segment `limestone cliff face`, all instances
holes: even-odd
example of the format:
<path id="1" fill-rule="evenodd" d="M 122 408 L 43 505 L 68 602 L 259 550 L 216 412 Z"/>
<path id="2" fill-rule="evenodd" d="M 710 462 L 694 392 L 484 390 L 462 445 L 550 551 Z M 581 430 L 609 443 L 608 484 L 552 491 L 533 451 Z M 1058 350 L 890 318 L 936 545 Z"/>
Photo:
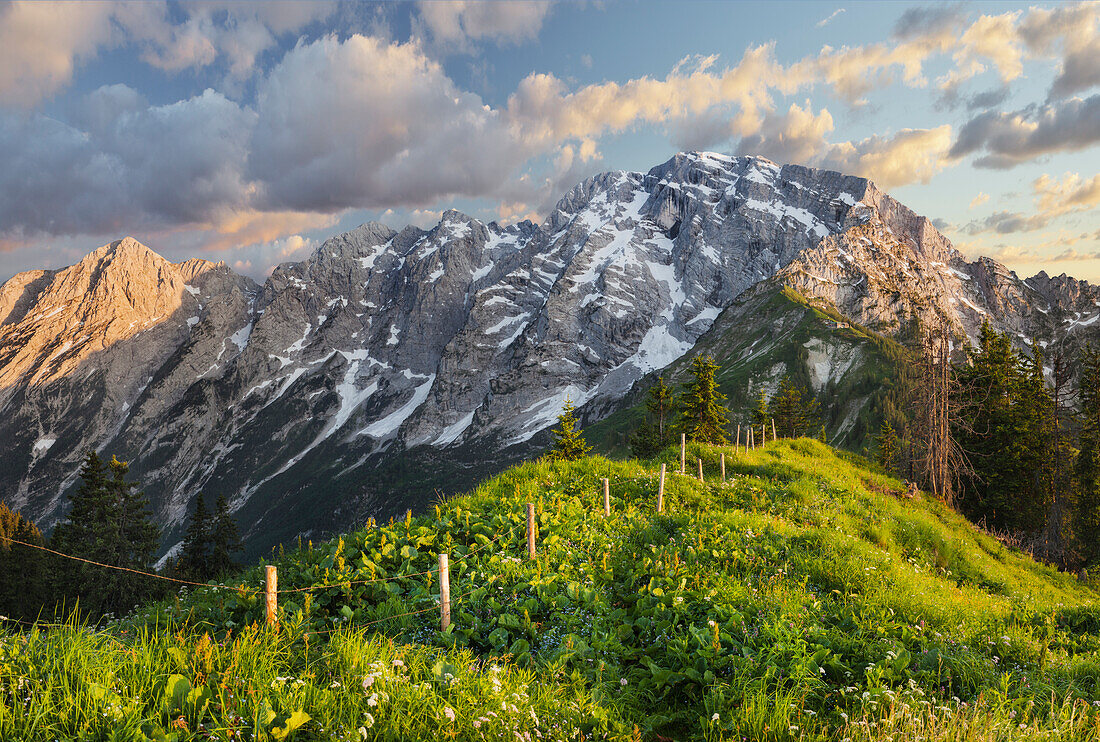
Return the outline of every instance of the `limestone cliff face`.
<path id="1" fill-rule="evenodd" d="M 987 316 L 1000 328 L 1047 341 L 1089 328 L 1096 319 L 1098 291 L 1087 283 L 1041 275 L 1024 283 L 993 261 L 966 262 L 932 226 L 864 179 L 752 158 L 686 152 L 645 173 L 615 172 L 594 176 L 570 190 L 541 226 L 526 222 L 502 228 L 449 210 L 431 231 L 370 223 L 326 241 L 308 260 L 278 267 L 262 287 L 204 260 L 172 264 L 130 238 L 98 249 L 70 269 L 22 273 L 0 287 L 0 433 L 12 452 L 0 464 L 0 496 L 45 526 L 61 516 L 83 452 L 92 448 L 130 460 L 168 532 L 164 548 L 172 546 L 195 492 L 227 494 L 248 534 L 261 546 L 302 533 L 342 528 L 363 515 L 389 515 L 468 482 L 463 479 L 532 452 L 568 398 L 594 420 L 615 409 L 637 380 L 687 354 L 738 296 L 776 282 L 831 303 L 857 321 L 892 333 L 912 315 L 940 316 L 969 337 Z"/>

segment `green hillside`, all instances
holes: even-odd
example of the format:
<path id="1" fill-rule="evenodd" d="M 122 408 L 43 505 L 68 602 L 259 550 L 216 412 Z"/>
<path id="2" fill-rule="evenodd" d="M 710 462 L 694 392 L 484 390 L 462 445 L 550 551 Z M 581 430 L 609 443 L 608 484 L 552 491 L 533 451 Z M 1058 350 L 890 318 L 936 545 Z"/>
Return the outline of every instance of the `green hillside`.
<path id="1" fill-rule="evenodd" d="M 877 433 L 884 414 L 899 422 L 896 411 L 901 406 L 907 367 L 904 349 L 893 340 L 855 324 L 818 300 L 813 302 L 789 288 L 765 282 L 733 303 L 714 323 L 689 353 L 659 372 L 670 385 L 685 382 L 692 359 L 703 354 L 714 358 L 721 369 L 717 377 L 720 391 L 728 397 L 732 426 L 747 424 L 762 387 L 772 391 L 786 373 L 802 388 L 814 388 L 812 376 L 819 368 L 821 420 L 830 444 L 853 450 L 863 449 Z M 613 414 L 587 427 L 586 434 L 602 454 L 617 456 L 629 455 L 629 437 L 645 417 L 644 395 L 656 377 L 656 373 L 636 384 L 634 391 Z"/>
<path id="2" fill-rule="evenodd" d="M 774 442 L 747 455 L 708 446 L 689 446 L 689 472 L 701 456 L 707 480 L 669 474 L 663 514 L 655 512 L 659 463 L 678 468 L 678 450 L 641 464 L 592 458 L 573 463 L 533 462 L 514 467 L 423 516 L 370 528 L 275 558 L 281 593 L 279 631 L 264 628 L 259 566 L 228 588 L 203 587 L 99 629 L 71 625 L 0 636 L 0 740 L 329 740 L 503 739 L 908 740 L 1100 740 L 1100 610 L 1096 592 L 977 531 L 960 516 L 925 498 L 907 499 L 900 482 L 814 440 Z M 453 626 L 439 632 L 437 553 L 450 553 Z M 524 506 L 531 501 L 538 511 L 538 557 L 527 560 Z M 600 478 L 610 479 L 612 515 L 601 513 Z M 725 453 L 728 479 L 719 481 L 719 454 Z"/>

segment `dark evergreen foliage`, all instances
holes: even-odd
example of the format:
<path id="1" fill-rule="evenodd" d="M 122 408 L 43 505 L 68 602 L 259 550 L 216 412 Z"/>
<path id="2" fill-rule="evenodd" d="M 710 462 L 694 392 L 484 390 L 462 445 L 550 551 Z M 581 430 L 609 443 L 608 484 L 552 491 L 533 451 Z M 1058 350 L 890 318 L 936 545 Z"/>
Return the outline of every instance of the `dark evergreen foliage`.
<path id="1" fill-rule="evenodd" d="M 137 490 L 137 483 L 125 481 L 129 465 L 114 458 L 106 465 L 94 451 L 86 455 L 80 474 L 82 483 L 73 500 L 68 520 L 57 526 L 51 539 L 51 547 L 57 551 L 109 565 L 150 572 L 160 535 L 158 529 L 152 522 L 144 493 Z M 51 575 L 55 592 L 71 609 L 77 600 L 82 613 L 95 617 L 109 614 L 122 615 L 145 600 L 162 594 L 164 588 L 153 578 L 57 558 Z"/>
<path id="2" fill-rule="evenodd" d="M 796 438 L 813 434 L 819 428 L 823 429 L 818 419 L 818 402 L 808 390 L 797 385 L 790 376 L 785 376 L 781 381 L 779 387 L 768 403 L 767 416 L 775 421 L 776 431 L 782 437 Z"/>
<path id="3" fill-rule="evenodd" d="M 876 461 L 888 472 L 897 472 L 900 452 L 900 444 L 897 434 L 889 420 L 884 420 L 877 441 Z"/>
<path id="4" fill-rule="evenodd" d="M 582 432 L 579 428 L 574 406 L 571 400 L 567 400 L 563 406 L 563 411 L 558 417 L 558 426 L 552 432 L 554 439 L 554 444 L 548 456 L 553 459 L 568 460 L 577 460 L 588 454 L 591 449 L 583 437 Z"/>
<path id="5" fill-rule="evenodd" d="M 706 355 L 693 359 L 690 369 L 692 380 L 687 383 L 679 399 L 679 430 L 687 435 L 689 440 L 714 444 L 725 444 L 729 442 L 728 431 L 728 412 L 724 406 L 727 397 L 718 390 L 715 378 L 718 367 L 713 358 Z"/>
<path id="6" fill-rule="evenodd" d="M 1082 354 L 1080 369 L 1080 432 L 1079 449 L 1074 472 L 1078 490 L 1075 518 L 1080 561 L 1093 569 L 1100 568 L 1100 352 L 1088 346 Z"/>
<path id="7" fill-rule="evenodd" d="M 1050 493 L 1048 469 L 1050 397 L 1042 376 L 1042 358 L 1038 348 L 1030 356 L 1017 354 L 1007 335 L 997 333 L 987 323 L 980 334 L 978 347 L 970 352 L 969 363 L 957 368 L 962 404 L 955 435 L 967 455 L 972 471 L 963 477 L 959 504 L 967 514 L 994 529 L 1022 533 L 1034 533 L 1044 524 Z"/>
<path id="8" fill-rule="evenodd" d="M 673 391 L 659 375 L 656 382 L 649 390 L 646 401 L 647 418 L 631 437 L 631 451 L 637 458 L 650 458 L 666 447 L 673 443 L 672 422 L 675 400 Z"/>
<path id="9" fill-rule="evenodd" d="M 16 543 L 12 540 L 43 547 L 46 541 L 36 526 L 0 502 L 0 613 L 7 617 L 25 621 L 32 621 L 36 619 L 46 599 L 45 580 L 47 566 L 46 552 Z"/>
<path id="10" fill-rule="evenodd" d="M 216 504 L 213 523 L 211 562 L 211 577 L 220 577 L 239 569 L 239 565 L 234 559 L 234 555 L 243 551 L 243 545 L 236 522 L 229 511 L 228 501 L 223 495 L 219 495 Z"/>
<path id="11" fill-rule="evenodd" d="M 173 570 L 175 576 L 181 579 L 200 581 L 208 580 L 212 576 L 210 567 L 213 548 L 213 520 L 205 507 L 204 496 L 200 493 L 194 498 L 196 502 L 179 555 L 175 562 Z"/>

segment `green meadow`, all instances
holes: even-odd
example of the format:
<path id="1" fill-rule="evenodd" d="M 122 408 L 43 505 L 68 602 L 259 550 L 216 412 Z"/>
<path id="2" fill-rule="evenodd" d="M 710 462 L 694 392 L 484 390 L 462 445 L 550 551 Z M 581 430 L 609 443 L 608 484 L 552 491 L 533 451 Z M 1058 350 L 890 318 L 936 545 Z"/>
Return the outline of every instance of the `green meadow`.
<path id="1" fill-rule="evenodd" d="M 420 516 L 375 526 L 272 556 L 280 581 L 279 626 L 265 626 L 261 564 L 224 584 L 182 590 L 178 596 L 102 625 L 8 626 L 0 638 L 0 740 L 654 740 L 785 740 L 916 741 L 1100 740 L 1100 606 L 1095 589 L 1005 546 L 938 502 L 906 496 L 904 484 L 857 458 L 810 439 L 777 441 L 748 454 L 714 446 L 688 446 L 688 475 L 668 474 L 663 513 L 656 512 L 659 465 L 679 469 L 678 449 L 651 461 L 537 461 L 516 466 Z M 449 553 L 453 625 L 440 631 L 437 554 Z M 537 507 L 537 555 L 527 558 L 525 505 Z M 601 478 L 610 479 L 612 515 L 603 514 Z M 718 456 L 725 454 L 727 479 L 721 482 Z M 698 458 L 704 461 L 705 481 L 694 476 Z"/>

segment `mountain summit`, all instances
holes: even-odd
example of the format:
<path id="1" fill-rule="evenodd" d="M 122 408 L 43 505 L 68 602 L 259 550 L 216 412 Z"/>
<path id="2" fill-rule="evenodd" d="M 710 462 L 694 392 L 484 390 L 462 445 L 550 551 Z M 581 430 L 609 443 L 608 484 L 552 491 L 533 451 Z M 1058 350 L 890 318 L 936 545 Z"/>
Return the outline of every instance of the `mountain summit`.
<path id="1" fill-rule="evenodd" d="M 966 339 L 988 318 L 999 328 L 1046 342 L 1096 326 L 1100 292 L 1086 282 L 1038 277 L 1025 282 L 991 260 L 967 262 L 933 226 L 865 179 L 750 157 L 683 152 L 646 173 L 612 172 L 591 177 L 569 191 L 540 226 L 525 221 L 505 228 L 449 210 L 431 231 L 370 223 L 328 240 L 303 262 L 279 266 L 262 287 L 202 260 L 172 265 L 130 238 L 101 248 L 70 269 L 19 274 L 0 289 L 0 434 L 13 443 L 0 475 L 0 497 L 45 525 L 61 516 L 83 452 L 91 447 L 129 460 L 174 540 L 196 492 L 228 494 L 255 549 L 305 533 L 341 528 L 368 515 L 385 517 L 426 503 L 436 490 L 452 490 L 537 448 L 567 398 L 592 421 L 611 413 L 643 376 L 665 367 L 697 346 L 724 311 L 753 293 L 791 288 L 883 333 L 898 332 L 909 317 L 940 318 Z"/>

